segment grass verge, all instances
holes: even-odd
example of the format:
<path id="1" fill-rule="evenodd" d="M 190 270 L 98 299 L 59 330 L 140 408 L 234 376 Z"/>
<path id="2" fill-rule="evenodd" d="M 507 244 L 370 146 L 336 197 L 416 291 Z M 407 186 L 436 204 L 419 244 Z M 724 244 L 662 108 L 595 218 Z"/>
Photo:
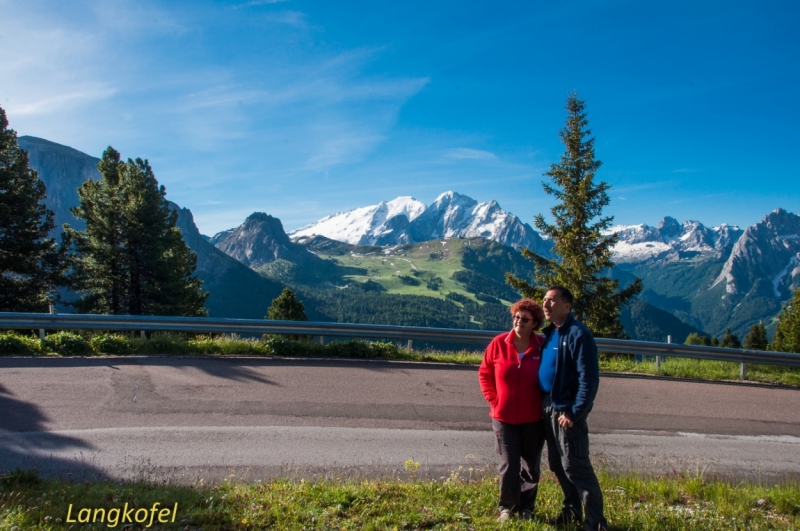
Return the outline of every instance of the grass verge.
<path id="1" fill-rule="evenodd" d="M 30 355 L 34 356 L 55 355 L 163 355 L 167 354 L 188 355 L 234 355 L 368 359 L 439 362 L 477 365 L 482 361 L 482 352 L 464 350 L 453 352 L 429 350 L 409 350 L 391 342 L 353 340 L 332 342 L 324 345 L 308 340 L 293 340 L 285 336 L 269 336 L 262 339 L 248 339 L 219 335 L 215 336 L 160 333 L 153 334 L 145 340 L 132 335 L 85 331 L 79 334 L 64 331 L 47 335 L 44 342 L 33 336 L 14 332 L 0 333 L 0 355 Z M 600 353 L 600 367 L 602 372 L 656 375 L 678 378 L 706 380 L 739 380 L 739 367 L 738 363 L 670 357 L 663 361 L 659 371 L 653 358 L 637 362 L 633 356 Z M 800 387 L 800 370 L 768 365 L 747 365 L 747 381 Z"/>
<path id="2" fill-rule="evenodd" d="M 255 530 L 260 529 L 302 530 L 321 529 L 435 529 L 446 530 L 505 529 L 550 530 L 543 518 L 555 516 L 560 510 L 561 492 L 551 473 L 543 476 L 536 511 L 538 519 L 526 522 L 515 520 L 501 526 L 495 522 L 497 497 L 496 477 L 485 476 L 472 480 L 460 470 L 438 481 L 413 479 L 408 480 L 386 479 L 295 481 L 281 479 L 245 484 L 229 480 L 214 486 L 199 484 L 184 486 L 135 483 L 79 482 L 40 479 L 32 472 L 16 472 L 0 479 L 0 530 L 53 530 L 91 528 L 148 529 L 152 506 L 158 502 L 157 510 L 170 509 L 159 524 L 157 511 L 149 529 Z M 790 530 L 800 526 L 800 487 L 796 484 L 773 485 L 737 484 L 677 474 L 664 477 L 648 478 L 636 475 L 607 474 L 600 471 L 600 480 L 604 490 L 606 511 L 612 530 Z M 122 521 L 126 506 L 132 522 Z M 175 522 L 171 521 L 176 503 Z"/>
<path id="3" fill-rule="evenodd" d="M 601 371 L 612 373 L 623 373 L 655 375 L 678 378 L 719 381 L 734 380 L 739 380 L 740 367 L 738 363 L 670 357 L 663 361 L 659 370 L 654 359 L 646 358 L 638 363 L 633 356 L 623 355 L 602 355 L 600 361 Z M 778 366 L 766 365 L 746 364 L 746 381 L 800 387 L 800 369 L 787 368 Z"/>

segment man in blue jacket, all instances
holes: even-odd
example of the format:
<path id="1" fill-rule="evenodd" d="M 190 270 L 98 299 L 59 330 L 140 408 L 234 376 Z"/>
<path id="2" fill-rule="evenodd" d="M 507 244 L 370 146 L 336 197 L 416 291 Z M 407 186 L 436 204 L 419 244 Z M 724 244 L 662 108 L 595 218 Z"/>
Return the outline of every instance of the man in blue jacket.
<path id="1" fill-rule="evenodd" d="M 603 496 L 589 457 L 589 444 L 587 419 L 599 386 L 599 368 L 597 348 L 591 332 L 572 315 L 573 294 L 561 285 L 548 288 L 543 301 L 544 315 L 551 323 L 543 330 L 545 341 L 540 368 L 540 383 L 543 393 L 542 404 L 550 469 L 555 473 L 564 494 L 562 513 L 550 523 L 559 527 L 572 522 L 581 523 L 585 509 L 585 530 L 606 530 L 607 523 L 603 513 Z"/>

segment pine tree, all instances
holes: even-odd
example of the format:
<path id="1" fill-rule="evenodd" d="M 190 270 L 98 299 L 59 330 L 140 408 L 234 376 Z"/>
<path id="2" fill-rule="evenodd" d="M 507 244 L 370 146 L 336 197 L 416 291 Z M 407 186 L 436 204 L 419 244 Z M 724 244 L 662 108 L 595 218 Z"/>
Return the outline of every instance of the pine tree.
<path id="1" fill-rule="evenodd" d="M 752 326 L 743 340 L 743 348 L 750 350 L 766 350 L 768 346 L 767 334 L 763 322 L 760 322 Z"/>
<path id="2" fill-rule="evenodd" d="M 74 305 L 83 312 L 140 315 L 170 315 L 205 316 L 204 304 L 208 294 L 202 291 L 202 281 L 193 275 L 197 261 L 196 255 L 187 247 L 176 224 L 178 214 L 169 208 L 164 187 L 159 185 L 148 162 L 141 159 L 122 161 L 119 153 L 109 146 L 98 166 L 103 179 L 97 181 L 89 180 L 78 189 L 80 205 L 72 209 L 73 214 L 87 223 L 84 231 L 70 230 L 77 253 L 73 286 L 84 295 Z"/>
<path id="3" fill-rule="evenodd" d="M 273 320 L 284 320 L 307 321 L 307 316 L 305 312 L 303 303 L 297 300 L 294 292 L 288 288 L 284 288 L 281 294 L 273 300 L 271 305 L 268 309 L 266 319 Z"/>
<path id="4" fill-rule="evenodd" d="M 726 328 L 726 332 L 720 344 L 721 347 L 730 348 L 741 348 L 741 343 L 737 336 L 732 333 L 730 328 Z"/>
<path id="5" fill-rule="evenodd" d="M 774 338 L 770 346 L 770 350 L 785 352 L 796 352 L 800 353 L 800 287 L 794 291 L 792 301 L 783 308 L 779 316 L 779 320 Z"/>
<path id="6" fill-rule="evenodd" d="M 608 190 L 610 186 L 605 182 L 594 183 L 594 177 L 602 162 L 595 160 L 594 139 L 590 135 L 584 101 L 573 93 L 568 98 L 566 108 L 568 115 L 565 128 L 560 131 L 560 137 L 566 149 L 559 163 L 551 165 L 550 171 L 545 174 L 551 178 L 553 184 L 543 183 L 544 192 L 560 201 L 551 210 L 556 224 L 548 224 L 541 213 L 535 217 L 535 227 L 554 242 L 553 250 L 558 259 L 547 259 L 527 249 L 522 250 L 523 256 L 536 264 L 532 285 L 510 273 L 505 274 L 507 282 L 525 296 L 541 301 L 548 286 L 561 285 L 571 290 L 575 298 L 573 311 L 577 318 L 586 324 L 596 335 L 606 337 L 625 337 L 620 318 L 620 307 L 642 290 L 641 280 L 637 279 L 626 288 L 620 289 L 618 281 L 605 275 L 613 267 L 612 250 L 618 239 L 616 235 L 602 235 L 612 225 L 613 217 L 602 217 L 602 209 L 609 204 Z"/>
<path id="7" fill-rule="evenodd" d="M 684 344 L 689 345 L 711 346 L 711 340 L 708 336 L 702 335 L 696 332 L 693 332 L 688 335 L 684 343 Z"/>
<path id="8" fill-rule="evenodd" d="M 50 303 L 57 300 L 56 288 L 65 283 L 64 273 L 67 266 L 66 253 L 69 240 L 62 240 L 61 248 L 48 234 L 54 229 L 53 212 L 45 207 L 46 188 L 36 172 L 29 168 L 28 155 L 24 150 L 19 149 L 16 131 L 7 128 L 9 124 L 4 110 L 0 107 L 0 311 L 46 312 Z"/>

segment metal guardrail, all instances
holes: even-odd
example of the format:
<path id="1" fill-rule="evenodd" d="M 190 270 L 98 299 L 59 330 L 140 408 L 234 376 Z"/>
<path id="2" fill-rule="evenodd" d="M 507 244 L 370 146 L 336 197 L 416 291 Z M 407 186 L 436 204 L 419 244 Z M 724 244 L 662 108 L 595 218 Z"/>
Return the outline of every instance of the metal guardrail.
<path id="1" fill-rule="evenodd" d="M 316 336 L 347 337 L 399 340 L 415 340 L 433 342 L 452 342 L 462 344 L 487 344 L 498 332 L 475 330 L 379 325 L 321 322 L 232 319 L 148 316 L 67 314 L 44 314 L 0 312 L 0 329 L 101 330 L 133 330 L 216 333 L 311 335 Z"/>
<path id="2" fill-rule="evenodd" d="M 492 331 L 343 323 L 176 317 L 115 315 L 59 314 L 44 314 L 0 312 L 0 329 L 74 330 L 78 329 L 101 330 L 164 331 L 205 333 L 274 334 L 309 335 L 325 337 L 351 337 L 378 339 L 485 345 L 501 331 Z M 640 341 L 596 338 L 597 346 L 601 351 L 661 358 L 666 357 L 679 357 L 733 362 L 742 364 L 742 378 L 745 364 L 765 364 L 800 368 L 800 354 Z"/>

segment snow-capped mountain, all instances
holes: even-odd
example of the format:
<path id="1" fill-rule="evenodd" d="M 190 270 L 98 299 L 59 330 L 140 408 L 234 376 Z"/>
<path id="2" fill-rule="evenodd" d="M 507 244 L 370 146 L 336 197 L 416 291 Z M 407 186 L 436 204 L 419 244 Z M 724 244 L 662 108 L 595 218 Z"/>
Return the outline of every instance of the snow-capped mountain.
<path id="1" fill-rule="evenodd" d="M 727 294 L 747 294 L 758 279 L 770 280 L 776 298 L 780 299 L 787 298 L 800 284 L 800 215 L 793 214 L 781 209 L 776 209 L 758 223 L 746 229 L 736 243 L 721 272 L 711 287 L 725 282 Z"/>
<path id="2" fill-rule="evenodd" d="M 550 246 L 529 225 L 521 222 L 518 217 L 503 210 L 496 201 L 480 203 L 470 197 L 449 191 L 441 194 L 429 207 L 410 197 L 399 197 L 391 201 L 328 216 L 315 223 L 290 232 L 289 236 L 293 238 L 315 235 L 321 235 L 336 240 L 359 245 L 393 245 L 426 241 L 439 238 L 461 238 L 484 237 L 512 247 L 525 246 L 539 253 L 548 254 Z"/>
<path id="3" fill-rule="evenodd" d="M 622 225 L 611 228 L 608 233 L 617 233 L 619 238 L 614 250 L 614 260 L 618 263 L 635 263 L 653 260 L 663 260 L 672 261 L 690 258 L 705 258 L 718 257 L 741 236 L 742 232 L 738 227 L 725 224 L 709 229 L 699 222 L 690 220 L 680 223 L 675 219 L 668 216 L 656 227 L 645 225 Z"/>
<path id="4" fill-rule="evenodd" d="M 409 222 L 415 219 L 426 210 L 426 206 L 412 197 L 403 196 L 387 202 L 383 201 L 378 204 L 329 215 L 314 223 L 288 233 L 291 238 L 316 235 L 320 235 L 348 243 L 360 245 L 391 245 L 413 243 L 407 232 Z"/>

